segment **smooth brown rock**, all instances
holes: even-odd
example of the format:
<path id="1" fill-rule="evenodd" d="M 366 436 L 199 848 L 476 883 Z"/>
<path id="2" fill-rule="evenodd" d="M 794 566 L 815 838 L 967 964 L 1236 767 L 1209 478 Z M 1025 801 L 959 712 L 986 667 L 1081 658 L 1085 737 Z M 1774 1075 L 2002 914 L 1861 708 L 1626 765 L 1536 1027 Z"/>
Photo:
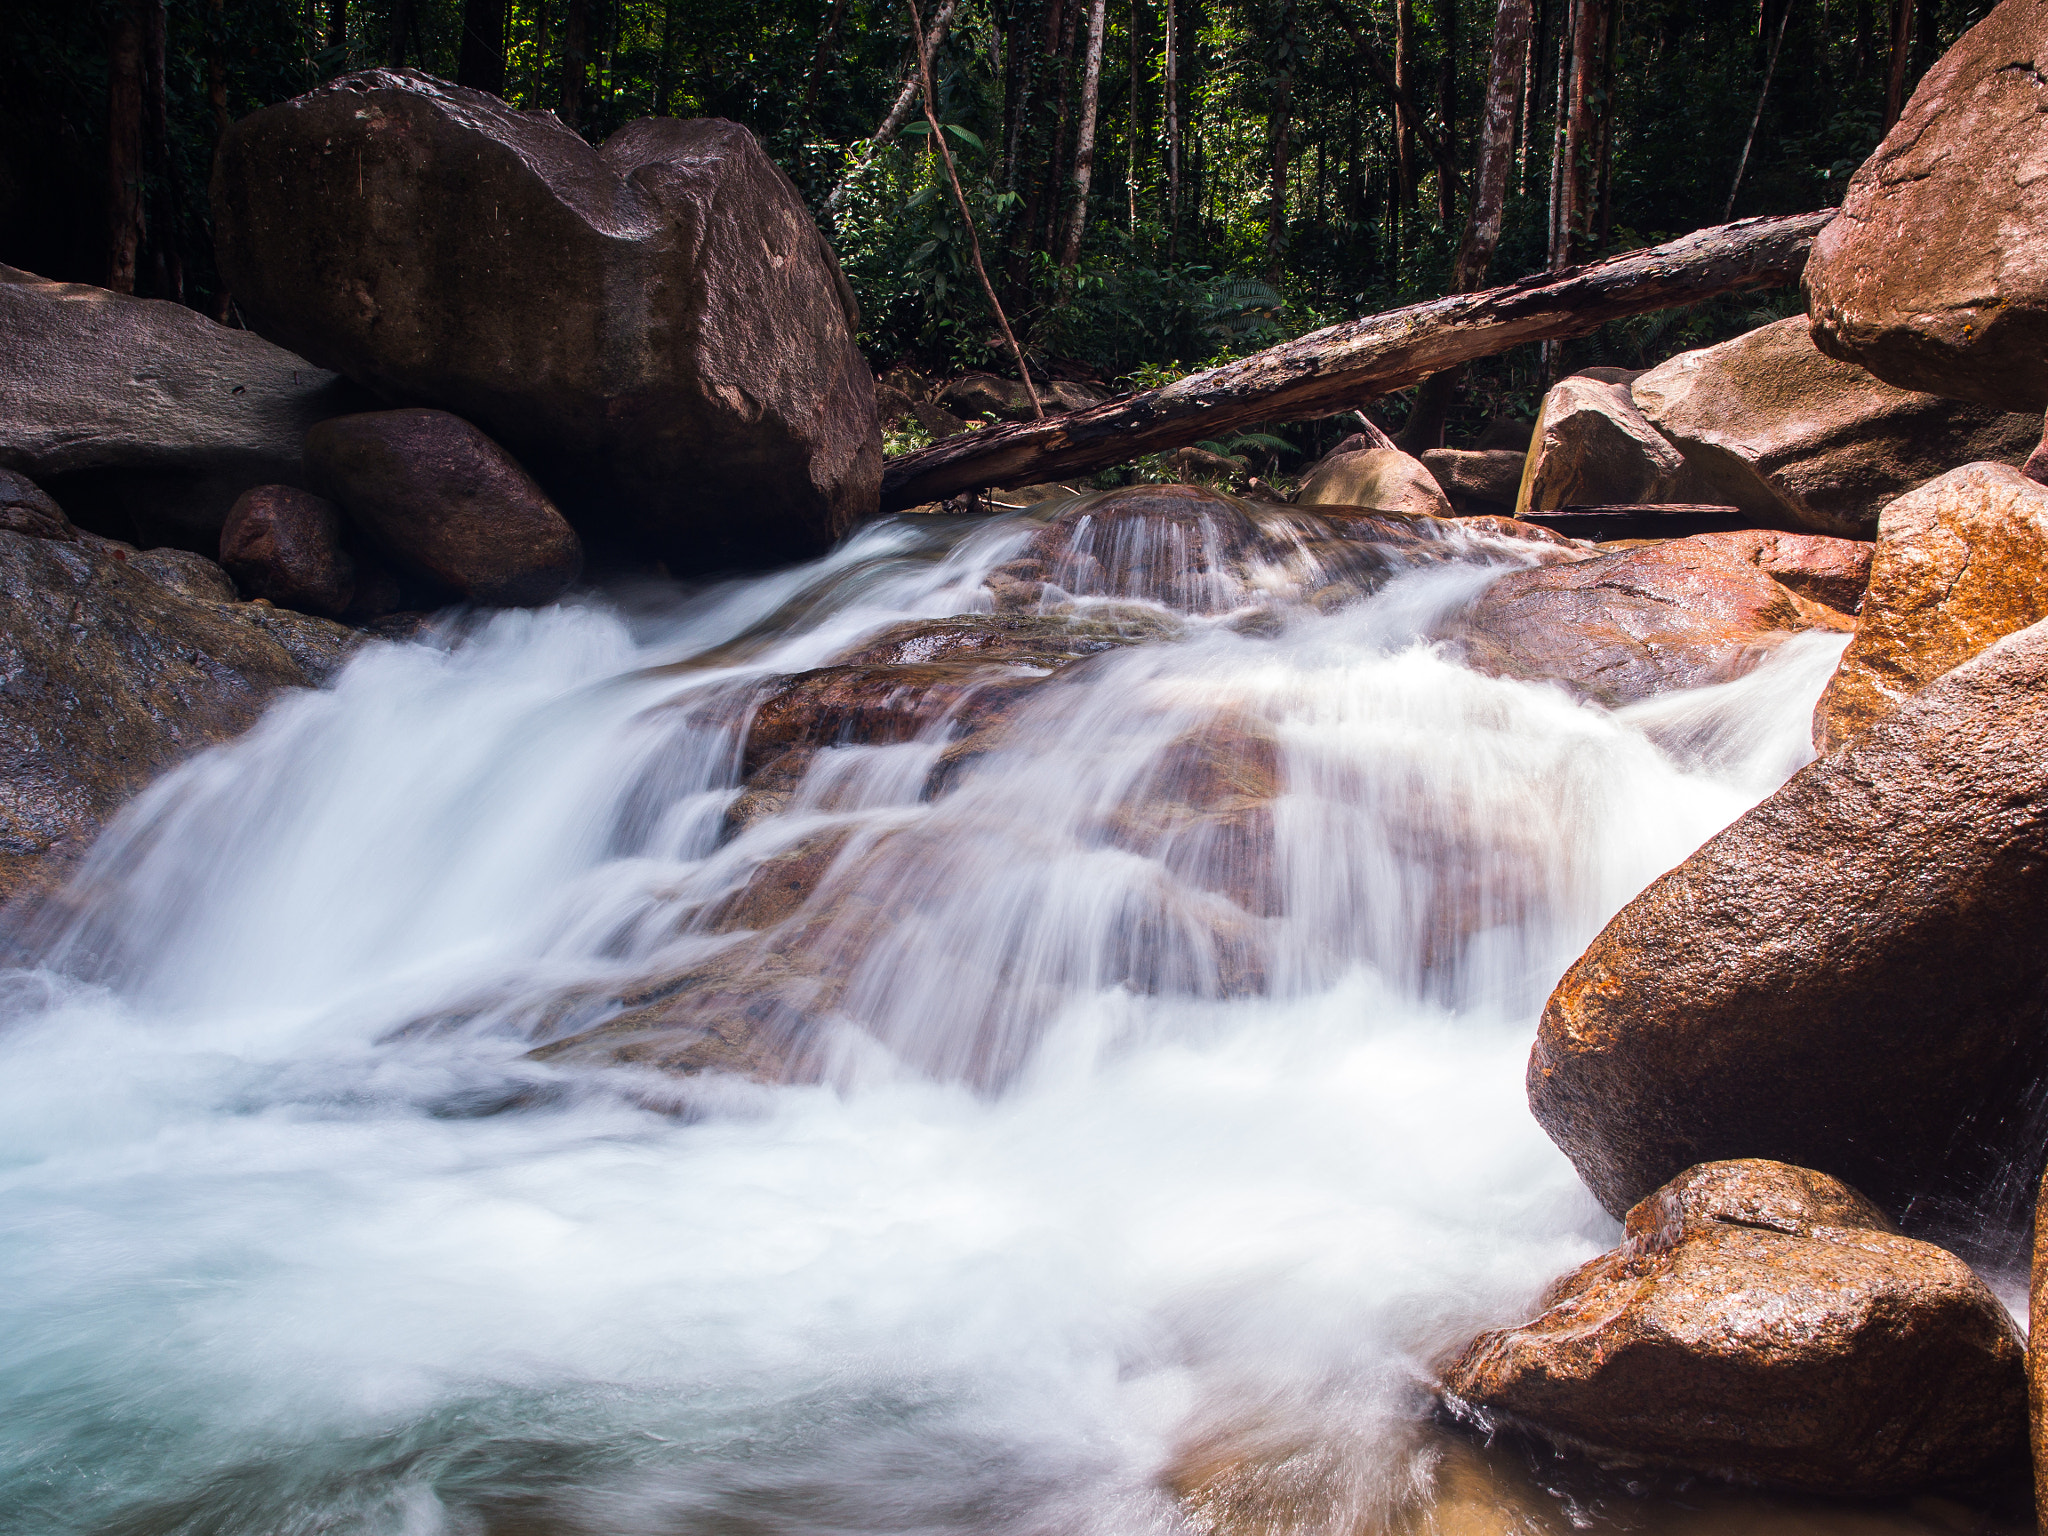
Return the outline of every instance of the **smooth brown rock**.
<path id="1" fill-rule="evenodd" d="M 1460 515 L 1486 508 L 1503 513 L 1511 511 L 1515 505 L 1526 457 L 1524 453 L 1511 450 L 1468 450 L 1443 448 L 1426 450 L 1420 459 Z"/>
<path id="2" fill-rule="evenodd" d="M 1767 530 L 1743 530 L 1691 536 L 1702 546 L 1727 550 L 1741 556 L 1798 596 L 1850 616 L 1860 613 L 1870 578 L 1874 546 L 1871 542 Z"/>
<path id="3" fill-rule="evenodd" d="M 1321 461 L 1296 494 L 1295 503 L 1307 507 L 1328 504 L 1368 507 L 1375 510 L 1446 517 L 1452 515 L 1451 504 L 1422 462 L 1393 447 L 1332 454 Z"/>
<path id="4" fill-rule="evenodd" d="M 278 691 L 319 681 L 268 628 L 266 611 L 243 604 L 200 601 L 181 595 L 96 543 L 37 538 L 0 530 L 0 898 L 50 890 L 124 801 L 181 760 L 246 728 Z M 345 646 L 355 643 L 348 631 L 327 624 Z"/>
<path id="5" fill-rule="evenodd" d="M 532 478 L 505 451 L 469 423 L 442 411 L 411 409 L 354 415 L 325 422 L 307 436 L 308 470 L 323 492 L 344 507 L 355 524 L 402 568 L 476 602 L 502 606 L 540 605 L 557 598 L 582 572 L 582 550 L 576 535 Z"/>
<path id="6" fill-rule="evenodd" d="M 76 538 L 76 530 L 57 502 L 26 476 L 7 469 L 0 469 L 0 529 L 33 537 L 50 538 L 69 541 Z"/>
<path id="7" fill-rule="evenodd" d="M 1759 1159 L 1692 1167 L 1628 1212 L 1624 1244 L 1552 1286 L 1538 1318 L 1480 1337 L 1443 1374 L 1442 1391 L 1456 1413 L 1487 1426 L 1519 1427 L 1609 1462 L 1692 1472 L 1822 1494 L 1881 1498 L 2009 1475 L 2025 1451 L 2024 1345 L 1999 1301 L 1959 1258 L 1934 1245 L 1907 1238 L 1853 1189 L 1808 1170 Z"/>
<path id="8" fill-rule="evenodd" d="M 2040 1000 L 2048 983 L 2048 939 L 2024 916 L 2048 903 L 2048 622 L 2010 636 L 1933 683 L 1790 781 L 1625 906 L 1561 980 L 1547 1004 L 1528 1070 L 1531 1109 L 1608 1209 L 1618 1215 L 1676 1172 L 1704 1159 L 1761 1155 L 1815 1168 L 1849 1181 L 1901 1214 L 1922 1197 L 1966 1210 L 1991 1196 L 2008 1156 L 2033 1156 L 2000 1121 L 2041 1070 Z"/>
<path id="9" fill-rule="evenodd" d="M 245 591 L 284 607 L 337 618 L 349 608 L 355 594 L 356 566 L 345 545 L 342 510 L 329 500 L 284 484 L 254 487 L 237 499 L 222 529 L 219 560 Z"/>
<path id="10" fill-rule="evenodd" d="M 1636 380 L 1630 392 L 1646 418 L 1684 453 L 1686 464 L 1676 500 L 1732 505 L 1767 525 L 1848 537 L 1871 537 L 1882 508 L 1901 493 L 1960 464 L 1985 460 L 2021 463 L 2040 438 L 2038 421 L 1985 406 L 1898 389 L 1855 365 L 1825 355 L 1814 346 L 1804 321 L 1795 316 L 1709 348 L 1680 354 Z"/>
<path id="11" fill-rule="evenodd" d="M 1809 628 L 1848 628 L 1845 618 L 1782 587 L 1741 553 L 1694 537 L 1510 573 L 1496 582 L 1446 630 L 1473 666 L 1495 675 L 1563 682 L 1606 704 L 1619 705 L 1665 691 L 1726 681 L 1748 671 L 1789 635 Z"/>
<path id="12" fill-rule="evenodd" d="M 1830 751 L 1936 678 L 2008 635 L 2048 617 L 2048 489 L 2003 464 L 1976 464 L 1957 469 L 1894 501 L 1880 519 L 1868 594 L 1858 631 L 1814 710 L 1815 745 Z"/>
<path id="13" fill-rule="evenodd" d="M 375 404 L 357 387 L 248 331 L 218 325 L 184 305 L 123 295 L 85 284 L 52 282 L 8 266 L 0 270 L 0 466 L 34 477 L 83 527 L 145 541 L 204 538 L 217 531 L 235 497 L 252 484 L 299 478 L 303 434 L 324 418 Z"/>
<path id="14" fill-rule="evenodd" d="M 1625 385 L 1583 376 L 1563 378 L 1545 395 L 1516 491 L 1514 509 L 1519 514 L 1575 505 L 1631 505 L 1671 500 L 1684 464 L 1683 455 L 1641 415 Z"/>
<path id="15" fill-rule="evenodd" d="M 1890 133 L 1849 182 L 1839 214 L 1819 235 L 1805 271 L 1814 338 L 1829 354 L 1854 361 L 1902 388 L 1927 390 L 2005 409 L 2041 410 L 2048 401 L 2048 150 L 2040 126 L 2048 105 L 2048 4 L 2041 0 L 2003 0 L 1927 70 Z"/>
<path id="16" fill-rule="evenodd" d="M 632 122 L 596 150 L 547 112 L 519 112 L 494 97 L 406 71 L 370 70 L 345 76 L 239 121 L 222 137 L 212 190 L 222 274 L 254 327 L 401 402 L 442 406 L 477 424 L 524 464 L 580 523 L 643 537 L 679 572 L 783 561 L 815 554 L 876 506 L 882 459 L 872 377 L 856 342 L 857 310 L 835 260 L 798 194 L 744 127 L 717 119 Z"/>

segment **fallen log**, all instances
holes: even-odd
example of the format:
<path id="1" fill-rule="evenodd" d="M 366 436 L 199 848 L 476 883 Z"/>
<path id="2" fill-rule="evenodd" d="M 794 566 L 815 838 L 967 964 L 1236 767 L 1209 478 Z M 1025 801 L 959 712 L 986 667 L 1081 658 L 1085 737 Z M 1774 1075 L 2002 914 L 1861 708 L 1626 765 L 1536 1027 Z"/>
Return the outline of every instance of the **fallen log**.
<path id="1" fill-rule="evenodd" d="M 1780 286 L 1798 280 L 1815 236 L 1833 215 L 1826 212 L 1744 220 L 1695 232 L 1667 244 L 1328 327 L 1244 359 L 1075 412 L 958 435 L 887 463 L 880 508 L 894 511 L 989 486 L 1015 486 L 1100 470 L 1144 454 L 1188 445 L 1253 423 L 1327 416 L 1418 382 L 1435 372 L 1531 342 L 1583 335 L 1618 317 L 1693 304 L 1730 291 Z"/>

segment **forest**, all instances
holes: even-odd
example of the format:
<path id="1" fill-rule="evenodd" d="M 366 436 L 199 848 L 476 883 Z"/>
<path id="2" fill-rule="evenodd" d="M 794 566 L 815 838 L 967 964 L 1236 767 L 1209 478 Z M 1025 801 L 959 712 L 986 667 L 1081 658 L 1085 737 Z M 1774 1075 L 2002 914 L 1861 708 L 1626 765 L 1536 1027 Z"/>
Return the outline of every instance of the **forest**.
<path id="1" fill-rule="evenodd" d="M 904 362 L 933 375 L 985 367 L 1016 373 L 973 266 L 973 243 L 931 136 L 939 124 L 998 297 L 1033 368 L 1115 389 L 1154 384 L 1332 322 L 1658 240 L 1728 218 L 1830 207 L 1930 63 L 1987 8 L 1972 0 L 1503 0 L 1229 0 L 254 0 L 5 0 L 0 80 L 0 261 L 44 275 L 185 302 L 231 324 L 238 318 L 211 262 L 206 187 L 216 137 L 234 119 L 341 73 L 377 65 L 417 68 L 559 116 L 593 142 L 645 115 L 723 116 L 748 126 L 799 188 L 837 251 L 863 308 L 863 342 L 877 373 Z M 1570 363 L 1638 366 L 1790 312 L 1789 291 L 1621 320 L 1567 349 Z M 1470 423 L 1530 406 L 1565 358 L 1528 347 L 1471 371 L 1438 409 Z M 1491 261 L 1462 262 L 1491 87 L 1508 168 Z M 921 110 L 915 37 L 930 44 L 935 111 Z"/>

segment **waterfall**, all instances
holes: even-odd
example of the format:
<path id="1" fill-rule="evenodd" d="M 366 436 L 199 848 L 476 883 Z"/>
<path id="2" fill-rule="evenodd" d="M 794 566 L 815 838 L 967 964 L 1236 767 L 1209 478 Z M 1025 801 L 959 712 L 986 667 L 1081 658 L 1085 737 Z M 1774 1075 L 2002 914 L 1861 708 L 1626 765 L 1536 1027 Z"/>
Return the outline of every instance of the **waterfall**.
<path id="1" fill-rule="evenodd" d="M 1241 511 L 1162 541 L 1104 523 L 1031 566 L 1047 511 L 990 518 L 885 520 L 809 567 L 693 591 L 644 583 L 545 610 L 448 619 L 426 643 L 372 645 L 328 689 L 285 699 L 246 737 L 183 766 L 136 800 L 27 932 L 40 964 L 0 976 L 0 1529 L 222 1536 L 698 1532 L 1176 1532 L 1215 1528 L 1195 1467 L 1313 1447 L 1325 1529 L 1400 1520 L 1438 1496 L 1446 1450 L 1427 1424 L 1431 1363 L 1611 1240 L 1614 1230 L 1525 1111 L 1522 1064 L 1548 986 L 1619 905 L 1808 760 L 1807 720 L 1842 638 L 1796 636 L 1743 678 L 1614 710 L 1469 670 L 1431 636 L 1493 579 L 1538 557 L 1538 546 L 1475 535 L 1372 574 L 1334 570 L 1312 516 Z M 834 663 L 906 621 L 1059 608 L 1100 628 L 1104 648 L 1031 692 L 967 754 L 960 712 L 891 740 L 826 744 L 740 815 L 749 720 L 771 680 Z M 766 1025 L 765 1081 L 607 1064 L 591 1050 L 635 1003 L 713 965 L 784 1007 Z M 808 883 L 783 908 L 759 909 L 762 872 L 803 865 Z"/>

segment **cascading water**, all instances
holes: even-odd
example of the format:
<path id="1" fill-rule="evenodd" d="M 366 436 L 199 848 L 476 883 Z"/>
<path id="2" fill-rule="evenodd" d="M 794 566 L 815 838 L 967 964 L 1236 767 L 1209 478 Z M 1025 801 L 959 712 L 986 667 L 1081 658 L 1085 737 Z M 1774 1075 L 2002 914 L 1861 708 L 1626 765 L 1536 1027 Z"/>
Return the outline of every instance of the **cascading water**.
<path id="1" fill-rule="evenodd" d="M 898 623 L 996 607 L 1043 515 L 877 524 L 821 564 L 693 594 L 649 587 L 368 650 L 328 690 L 283 701 L 249 737 L 187 765 L 133 804 L 29 935 L 43 964 L 6 974 L 0 1064 L 0 1527 L 27 1532 L 188 1533 L 1093 1532 L 1387 1528 L 1430 1517 L 1465 1454 L 1426 1427 L 1430 1362 L 1610 1240 L 1614 1231 L 1525 1111 L 1521 1067 L 1546 988 L 1613 910 L 1807 759 L 1807 717 L 1841 637 L 1798 636 L 1742 679 L 1613 711 L 1467 670 L 1426 636 L 1534 546 L 1472 537 L 1355 602 L 1317 604 L 1318 556 L 1226 562 L 1204 547 L 1080 529 L 1041 600 L 1123 639 L 1031 695 L 969 756 L 955 718 L 887 742 L 826 745 L 751 817 L 735 814 L 747 706 L 764 679 L 824 665 Z M 711 963 L 762 993 L 808 987 L 804 1029 L 769 1021 L 780 1085 L 586 1064 L 642 988 Z M 808 861 L 812 883 L 760 928 L 732 920 L 777 861 Z M 1282 1489 L 1234 1526 L 1231 1487 Z M 1266 515 L 1283 552 L 1298 515 Z"/>

